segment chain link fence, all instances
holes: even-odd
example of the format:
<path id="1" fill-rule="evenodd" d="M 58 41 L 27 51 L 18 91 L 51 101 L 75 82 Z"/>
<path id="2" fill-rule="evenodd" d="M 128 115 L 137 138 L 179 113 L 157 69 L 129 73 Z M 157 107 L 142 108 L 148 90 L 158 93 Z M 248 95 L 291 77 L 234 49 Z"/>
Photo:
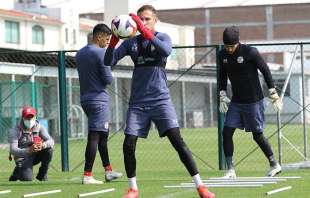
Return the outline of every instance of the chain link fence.
<path id="1" fill-rule="evenodd" d="M 175 106 L 183 137 L 190 148 L 202 173 L 211 170 L 218 170 L 219 164 L 218 130 L 217 85 L 216 59 L 219 46 L 197 46 L 195 47 L 175 47 L 167 62 L 167 76 L 172 100 Z M 60 112 L 61 108 L 59 98 L 59 83 L 59 61 L 58 56 L 60 52 L 40 52 L 8 51 L 0 51 L 0 129 L 1 158 L 6 159 L 8 153 L 7 136 L 10 128 L 19 123 L 22 105 L 32 105 L 38 109 L 38 118 L 56 141 L 54 157 L 52 164 L 53 171 L 62 171 L 61 148 Z M 270 67 L 279 92 L 281 92 L 286 79 L 290 76 L 283 100 L 284 106 L 282 113 L 278 117 L 267 98 L 265 101 L 266 109 L 265 115 L 266 121 L 265 133 L 274 148 L 275 155 L 280 157 L 282 164 L 287 165 L 308 160 L 308 144 L 309 136 L 306 132 L 309 124 L 310 84 L 310 57 L 308 53 L 310 45 L 306 44 L 296 43 L 290 44 L 256 45 Z M 75 61 L 75 51 L 69 51 L 65 53 L 66 79 L 67 126 L 68 144 L 68 163 L 69 170 L 81 174 L 83 170 L 87 132 L 87 119 L 80 105 L 79 84 Z M 115 169 L 124 170 L 122 150 L 123 135 L 130 92 L 131 78 L 133 65 L 130 59 L 123 59 L 113 70 L 114 81 L 107 89 L 110 95 L 110 126 L 109 151 L 112 164 Z M 159 138 L 154 125 L 147 140 L 139 140 L 136 153 L 138 166 L 136 171 L 144 178 L 152 178 L 154 173 L 160 168 L 164 178 L 178 177 L 183 175 L 187 175 L 175 152 L 166 138 Z M 255 144 L 251 136 L 243 132 L 237 132 L 234 137 L 235 143 L 235 161 L 237 169 L 263 171 L 269 166 L 262 153 Z M 100 171 L 102 167 L 98 155 L 93 171 Z M 0 163 L 1 170 L 7 167 L 7 163 Z M 292 65 L 292 74 L 288 74 Z M 262 86 L 265 86 L 262 79 Z"/>

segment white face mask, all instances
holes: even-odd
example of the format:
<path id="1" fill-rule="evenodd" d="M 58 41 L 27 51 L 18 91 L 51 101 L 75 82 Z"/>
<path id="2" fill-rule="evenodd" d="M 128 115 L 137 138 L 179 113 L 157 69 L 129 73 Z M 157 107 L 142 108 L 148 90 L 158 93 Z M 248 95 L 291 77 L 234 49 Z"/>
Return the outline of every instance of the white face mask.
<path id="1" fill-rule="evenodd" d="M 28 129 L 30 129 L 35 126 L 36 120 L 35 118 L 31 118 L 33 119 L 28 120 L 30 119 L 23 119 L 24 126 Z"/>

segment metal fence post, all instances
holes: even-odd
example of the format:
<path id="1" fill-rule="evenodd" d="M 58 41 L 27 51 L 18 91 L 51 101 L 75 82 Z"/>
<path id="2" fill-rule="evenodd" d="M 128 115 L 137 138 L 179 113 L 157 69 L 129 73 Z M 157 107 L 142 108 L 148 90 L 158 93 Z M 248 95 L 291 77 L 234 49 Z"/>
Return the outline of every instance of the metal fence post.
<path id="1" fill-rule="evenodd" d="M 303 44 L 302 42 L 300 46 L 301 56 L 301 67 L 302 83 L 302 106 L 303 112 L 302 110 L 303 116 L 303 125 L 304 143 L 304 157 L 306 160 L 308 156 L 307 155 L 307 136 L 306 119 L 306 110 L 308 110 L 304 107 L 306 107 L 305 98 L 305 80 L 304 63 L 304 57 Z"/>
<path id="2" fill-rule="evenodd" d="M 58 54 L 58 70 L 59 88 L 59 92 L 60 110 L 59 108 L 60 115 L 60 119 L 61 149 L 61 150 L 62 171 L 69 171 L 68 150 L 68 137 L 67 116 L 67 105 L 66 82 L 66 78 L 65 57 L 65 52 L 63 51 L 59 51 Z"/>
<path id="3" fill-rule="evenodd" d="M 33 73 L 30 80 L 31 97 L 31 106 L 35 108 L 36 109 L 38 108 L 37 101 L 36 86 L 35 77 L 34 72 L 35 74 L 35 67 L 33 67 L 33 69 L 32 73 Z"/>
<path id="4" fill-rule="evenodd" d="M 217 75 L 217 106 L 216 104 L 218 115 L 218 150 L 219 168 L 221 170 L 223 170 L 227 169 L 225 161 L 225 157 L 223 147 L 223 133 L 222 133 L 224 126 L 224 114 L 220 112 L 218 106 L 219 108 L 219 84 L 220 80 L 219 71 L 219 53 L 222 48 L 222 46 L 217 46 L 216 49 L 216 57 Z"/>
<path id="5" fill-rule="evenodd" d="M 15 112 L 16 108 L 16 91 L 15 93 L 16 86 L 15 75 L 13 75 L 15 74 L 11 75 L 11 89 L 12 93 L 11 102 L 11 115 L 12 113 L 11 120 L 11 126 L 15 126 L 16 124 L 16 110 Z"/>

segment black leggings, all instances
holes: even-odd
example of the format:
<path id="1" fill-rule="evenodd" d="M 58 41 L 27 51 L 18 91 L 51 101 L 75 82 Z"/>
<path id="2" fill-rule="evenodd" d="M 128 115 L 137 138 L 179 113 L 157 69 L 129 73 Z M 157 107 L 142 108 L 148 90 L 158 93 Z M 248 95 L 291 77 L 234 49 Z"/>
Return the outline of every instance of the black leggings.
<path id="1" fill-rule="evenodd" d="M 89 131 L 88 136 L 87 144 L 85 152 L 85 162 L 84 171 L 91 172 L 92 170 L 96 155 L 97 150 L 97 146 L 98 148 L 102 163 L 103 167 L 110 165 L 108 150 L 107 143 L 109 134 L 105 132 L 99 131 Z"/>
<path id="2" fill-rule="evenodd" d="M 166 135 L 173 146 L 178 153 L 180 159 L 184 165 L 191 176 L 193 176 L 199 173 L 195 162 L 192 156 L 192 154 L 181 136 L 179 128 L 171 128 L 173 129 L 169 129 L 165 134 Z"/>
<path id="3" fill-rule="evenodd" d="M 167 130 L 163 135 L 167 136 L 169 140 L 175 149 L 178 153 L 180 159 L 183 163 L 190 175 L 193 176 L 199 173 L 198 172 L 195 162 L 189 149 L 183 140 L 180 133 L 179 128 L 174 128 Z M 137 140 L 138 136 L 128 135 L 126 134 L 123 146 L 124 159 L 126 172 L 128 178 L 131 178 L 136 176 L 136 162 L 135 153 Z"/>
<path id="4" fill-rule="evenodd" d="M 135 155 L 136 145 L 138 137 L 136 136 L 125 134 L 125 138 L 123 144 L 123 151 L 125 167 L 126 173 L 128 178 L 131 178 L 136 176 L 136 159 Z"/>
<path id="5" fill-rule="evenodd" d="M 234 148 L 233 140 L 233 136 L 235 129 L 236 128 L 233 128 L 225 126 L 223 132 L 223 139 L 224 153 L 226 157 L 231 157 L 233 156 Z M 252 132 L 253 138 L 258 145 L 261 149 L 267 158 L 269 159 L 270 156 L 273 156 L 273 152 L 270 145 L 268 141 L 263 134 L 263 133 Z"/>
<path id="6" fill-rule="evenodd" d="M 41 181 L 45 179 L 47 179 L 47 174 L 50 162 L 52 158 L 53 153 L 53 149 L 52 148 L 48 148 L 42 150 L 38 152 L 36 152 L 24 159 L 16 161 L 16 166 L 12 174 L 9 179 L 9 181 L 14 181 L 18 180 L 23 181 L 32 181 L 33 177 L 33 166 L 34 166 L 41 162 L 41 167 L 40 165 L 39 171 L 36 177 L 37 179 Z"/>

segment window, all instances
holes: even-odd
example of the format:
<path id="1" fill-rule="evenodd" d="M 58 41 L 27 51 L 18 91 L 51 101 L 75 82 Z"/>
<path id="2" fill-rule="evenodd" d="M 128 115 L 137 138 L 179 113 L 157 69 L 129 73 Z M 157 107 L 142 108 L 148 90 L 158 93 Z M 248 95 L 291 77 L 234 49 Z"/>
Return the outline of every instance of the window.
<path id="1" fill-rule="evenodd" d="M 44 30 L 41 26 L 37 25 L 35 25 L 34 27 L 33 25 L 32 32 L 32 43 L 35 44 L 44 44 Z"/>
<path id="2" fill-rule="evenodd" d="M 69 40 L 68 35 L 68 28 L 65 28 L 65 42 L 68 43 L 68 38 Z"/>
<path id="3" fill-rule="evenodd" d="M 76 30 L 74 28 L 73 33 L 73 44 L 76 44 Z"/>
<path id="4" fill-rule="evenodd" d="M 310 96 L 310 88 L 309 90 L 310 86 L 310 79 L 305 79 L 305 85 L 304 83 L 305 87 L 305 91 L 304 89 L 305 93 L 305 96 L 308 97 Z"/>
<path id="5" fill-rule="evenodd" d="M 18 22 L 10 21 L 5 21 L 5 41 L 8 43 L 19 43 L 20 32 L 19 28 L 19 24 Z"/>

